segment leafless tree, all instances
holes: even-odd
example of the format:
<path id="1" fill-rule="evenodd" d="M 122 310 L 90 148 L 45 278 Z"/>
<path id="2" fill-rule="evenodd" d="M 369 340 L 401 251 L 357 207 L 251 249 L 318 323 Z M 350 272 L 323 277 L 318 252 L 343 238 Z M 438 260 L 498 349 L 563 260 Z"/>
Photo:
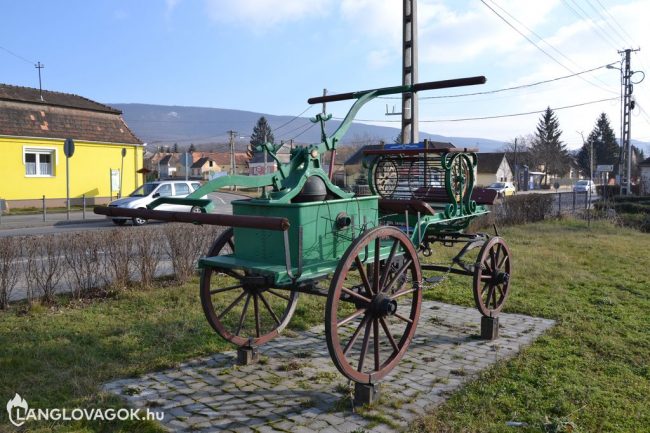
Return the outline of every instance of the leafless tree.
<path id="1" fill-rule="evenodd" d="M 12 292 L 17 282 L 22 266 L 18 263 L 21 256 L 22 249 L 20 239 L 13 237 L 0 238 L 0 309 L 4 309 L 8 308 L 9 300 Z"/>
<path id="2" fill-rule="evenodd" d="M 36 290 L 40 291 L 43 302 L 53 302 L 55 293 L 62 274 L 63 255 L 61 251 L 61 245 L 60 238 L 54 234 L 47 236 L 31 237 L 26 240 L 27 251 L 26 274 L 28 286 L 27 301 L 31 304 Z"/>
<path id="3" fill-rule="evenodd" d="M 102 236 L 96 233 L 85 231 L 68 236 L 63 243 L 63 251 L 67 268 L 65 274 L 73 295 L 77 298 L 81 297 L 83 293 L 98 287 L 103 280 L 102 275 L 104 269 L 101 265 L 100 257 Z"/>

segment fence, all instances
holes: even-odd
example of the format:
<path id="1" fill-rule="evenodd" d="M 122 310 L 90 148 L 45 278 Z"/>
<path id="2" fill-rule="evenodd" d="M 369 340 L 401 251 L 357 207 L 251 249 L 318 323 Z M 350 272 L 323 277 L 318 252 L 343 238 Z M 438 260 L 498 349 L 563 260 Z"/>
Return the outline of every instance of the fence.
<path id="1" fill-rule="evenodd" d="M 574 214 L 585 210 L 589 208 L 590 199 L 593 199 L 597 197 L 594 193 L 590 195 L 588 192 L 559 192 L 557 193 L 553 193 L 553 205 L 548 216 L 566 214 Z"/>

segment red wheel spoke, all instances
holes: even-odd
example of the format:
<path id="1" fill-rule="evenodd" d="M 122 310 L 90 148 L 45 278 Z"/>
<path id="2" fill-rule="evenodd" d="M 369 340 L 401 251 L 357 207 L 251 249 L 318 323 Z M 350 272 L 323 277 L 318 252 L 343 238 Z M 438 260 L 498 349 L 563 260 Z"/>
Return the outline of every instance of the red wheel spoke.
<path id="1" fill-rule="evenodd" d="M 390 253 L 387 260 L 386 260 L 384 268 L 380 279 L 379 290 L 381 292 L 381 288 L 383 288 L 387 278 L 390 270 L 392 266 L 392 261 L 394 258 L 399 243 L 397 239 L 395 239 L 391 248 Z"/>
<path id="2" fill-rule="evenodd" d="M 481 294 L 484 294 L 486 290 L 487 290 L 489 286 L 490 288 L 490 281 L 486 282 L 481 291 Z"/>
<path id="3" fill-rule="evenodd" d="M 358 317 L 362 314 L 363 314 L 368 310 L 365 308 L 359 308 L 361 309 L 357 309 L 354 313 L 342 320 L 337 323 L 337 326 L 340 327 L 344 325 Z"/>
<path id="4" fill-rule="evenodd" d="M 368 321 L 369 320 L 369 316 L 365 316 L 353 334 L 343 350 L 343 354 L 346 355 L 352 346 L 353 346 L 357 339 L 362 329 Z"/>
<path id="5" fill-rule="evenodd" d="M 231 286 L 223 288 L 212 290 L 210 292 L 211 295 L 228 291 L 233 290 L 238 288 L 242 288 L 243 286 L 242 284 L 238 284 L 238 285 Z"/>
<path id="6" fill-rule="evenodd" d="M 373 335 L 374 357 L 374 371 L 378 371 L 380 364 L 379 341 L 379 328 L 378 319 L 375 318 L 373 321 Z"/>
<path id="7" fill-rule="evenodd" d="M 491 248 L 489 252 L 490 259 L 490 263 L 491 271 L 494 271 L 495 269 L 496 264 L 497 264 L 495 256 L 494 248 Z"/>
<path id="8" fill-rule="evenodd" d="M 381 245 L 381 241 L 379 237 L 376 237 L 374 244 L 375 250 L 375 254 L 373 266 L 373 277 L 372 286 L 374 290 L 374 293 L 379 293 L 380 289 L 379 283 L 380 277 L 380 259 Z"/>
<path id="9" fill-rule="evenodd" d="M 373 295 L 372 286 L 371 286 L 366 273 L 365 268 L 358 256 L 356 257 L 355 258 L 355 263 L 357 267 L 358 271 L 360 275 L 368 296 L 372 296 Z"/>
<path id="10" fill-rule="evenodd" d="M 501 261 L 498 265 L 498 268 L 496 269 L 501 269 L 509 259 L 508 255 L 506 254 L 505 253 Z"/>
<path id="11" fill-rule="evenodd" d="M 480 280 L 483 281 L 488 281 L 492 279 L 492 275 L 488 274 L 481 274 Z"/>
<path id="12" fill-rule="evenodd" d="M 497 308 L 496 288 L 496 286 L 492 292 L 492 296 L 494 309 L 495 308 Z"/>
<path id="13" fill-rule="evenodd" d="M 234 306 L 236 306 L 247 293 L 243 290 L 242 293 L 225 309 L 218 317 L 220 321 Z"/>
<path id="14" fill-rule="evenodd" d="M 498 269 L 499 257 L 501 250 L 501 244 L 497 244 L 495 249 L 496 251 L 495 253 L 494 264 Z"/>
<path id="15" fill-rule="evenodd" d="M 255 320 L 256 336 L 259 338 L 261 334 L 260 331 L 260 323 L 259 304 L 257 294 L 253 294 L 254 311 L 255 315 Z"/>
<path id="16" fill-rule="evenodd" d="M 369 340 L 371 328 L 371 322 L 367 321 L 365 329 L 364 337 L 363 341 L 357 370 L 361 372 L 363 368 L 367 351 L 369 346 Z"/>
<path id="17" fill-rule="evenodd" d="M 399 352 L 399 348 L 388 328 L 388 326 L 385 320 L 383 317 L 379 319 L 383 329 L 390 343 L 393 348 L 394 352 Z"/>
<path id="18" fill-rule="evenodd" d="M 409 289 L 403 290 L 394 294 L 390 298 L 394 300 L 395 299 L 402 296 L 407 294 L 412 293 L 418 290 L 417 288 L 411 288 Z"/>
<path id="19" fill-rule="evenodd" d="M 278 326 L 279 325 L 282 324 L 281 323 L 279 319 L 272 309 L 270 305 L 262 293 L 259 293 L 259 296 L 268 311 Z"/>
<path id="20" fill-rule="evenodd" d="M 238 325 L 238 327 L 235 333 L 236 336 L 239 336 L 240 333 L 244 322 L 251 295 L 248 292 L 242 311 Z"/>
<path id="21" fill-rule="evenodd" d="M 413 322 L 414 321 L 408 318 L 404 317 L 398 313 L 394 313 L 394 316 L 398 318 L 403 321 L 408 322 L 406 323 L 412 324 Z"/>
<path id="22" fill-rule="evenodd" d="M 269 289 L 266 291 L 272 294 L 277 297 L 281 298 L 287 301 L 290 301 L 290 298 L 287 296 L 276 292 L 270 289 Z"/>
<path id="23" fill-rule="evenodd" d="M 369 304 L 371 303 L 371 300 L 355 292 L 350 289 L 343 287 L 340 289 L 345 293 L 351 296 L 356 299 L 360 300 Z"/>
<path id="24" fill-rule="evenodd" d="M 402 275 L 405 271 L 413 262 L 413 261 L 410 257 L 404 264 L 395 274 L 391 279 L 387 285 L 383 288 L 383 292 L 387 292 L 391 289 L 394 284 Z"/>

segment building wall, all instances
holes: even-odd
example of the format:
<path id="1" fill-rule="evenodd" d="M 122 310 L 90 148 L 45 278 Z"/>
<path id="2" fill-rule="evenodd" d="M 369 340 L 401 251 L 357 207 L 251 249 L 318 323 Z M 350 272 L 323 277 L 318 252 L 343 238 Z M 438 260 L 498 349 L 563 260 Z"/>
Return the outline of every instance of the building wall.
<path id="1" fill-rule="evenodd" d="M 64 139 L 53 139 L 10 137 L 0 137 L 0 147 L 2 154 L 0 161 L 0 171 L 3 175 L 0 185 L 0 198 L 5 199 L 9 207 L 35 206 L 45 194 L 48 205 L 60 205 L 65 202 L 66 192 L 66 158 L 63 151 Z M 127 153 L 124 159 L 124 170 L 122 174 L 122 195 L 128 194 L 142 183 L 142 175 L 135 172 L 143 166 L 142 146 L 136 145 L 110 144 L 75 141 L 75 153 L 69 161 L 70 171 L 70 196 L 73 202 L 79 202 L 84 194 L 89 204 L 104 202 L 117 195 L 118 191 L 111 191 L 110 169 L 120 170 L 122 166 L 121 152 L 124 147 Z M 53 150 L 52 166 L 53 172 L 51 176 L 36 177 L 27 175 L 24 154 L 26 149 Z"/>
<path id="2" fill-rule="evenodd" d="M 641 193 L 645 195 L 649 195 L 650 193 L 650 166 L 641 166 Z"/>
<path id="3" fill-rule="evenodd" d="M 492 173 L 478 172 L 476 186 L 487 186 L 492 183 L 496 182 L 507 181 L 514 181 L 514 175 L 510 167 L 505 158 L 504 158 L 498 168 L 496 173 Z M 480 163 L 479 166 L 480 169 Z"/>

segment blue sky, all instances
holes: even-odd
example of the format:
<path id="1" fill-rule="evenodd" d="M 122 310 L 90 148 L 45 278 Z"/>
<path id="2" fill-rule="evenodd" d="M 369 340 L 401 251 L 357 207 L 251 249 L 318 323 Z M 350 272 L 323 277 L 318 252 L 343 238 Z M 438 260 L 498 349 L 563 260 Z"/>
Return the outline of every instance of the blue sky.
<path id="1" fill-rule="evenodd" d="M 324 87 L 335 93 L 401 84 L 401 0 L 141 0 L 48 1 L 25 0 L 3 3 L 3 24 L 0 28 L 0 83 L 38 87 L 38 75 L 32 63 L 43 62 L 43 88 L 73 93 L 103 102 L 129 102 L 242 109 L 281 115 L 296 115 L 307 108 L 306 98 L 319 95 Z M 650 0 L 455 0 L 419 0 L 419 82 L 485 74 L 489 83 L 479 87 L 420 93 L 420 98 L 497 89 L 548 80 L 620 61 L 616 49 L 637 48 L 650 38 Z M 507 140 L 533 132 L 540 115 L 451 122 L 447 120 L 535 111 L 619 97 L 619 71 L 602 68 L 590 73 L 516 91 L 441 99 L 420 99 L 420 129 L 431 133 Z M 565 141 L 572 149 L 582 144 L 578 130 L 588 134 L 601 111 L 607 113 L 618 136 L 620 104 L 615 100 L 557 111 Z M 632 117 L 633 138 L 650 141 L 650 78 L 634 87 L 638 107 Z M 385 117 L 386 104 L 400 109 L 398 100 L 375 100 L 357 117 L 397 128 L 396 117 Z M 650 68 L 650 47 L 641 46 L 641 51 L 631 57 L 634 71 Z M 502 21 L 486 4 L 493 8 L 556 60 L 552 60 Z M 328 103 L 328 112 L 343 117 L 350 103 Z M 316 106 L 304 115 L 319 111 Z"/>

